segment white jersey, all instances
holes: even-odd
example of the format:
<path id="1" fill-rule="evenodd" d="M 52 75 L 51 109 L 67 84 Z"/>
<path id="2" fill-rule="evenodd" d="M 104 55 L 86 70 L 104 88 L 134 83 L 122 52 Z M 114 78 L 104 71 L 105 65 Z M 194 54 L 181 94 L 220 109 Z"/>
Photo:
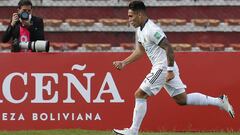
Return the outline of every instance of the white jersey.
<path id="1" fill-rule="evenodd" d="M 186 85 L 182 82 L 180 77 L 179 74 L 179 70 L 177 65 L 174 61 L 174 66 L 173 71 L 175 75 L 175 76 L 171 81 L 167 82 L 166 83 L 167 67 L 167 58 L 166 51 L 159 46 L 159 44 L 166 36 L 160 27 L 158 26 L 150 20 L 148 20 L 145 24 L 145 25 L 141 30 L 140 26 L 137 30 L 137 33 L 138 41 L 144 48 L 153 66 L 150 72 L 146 77 L 140 86 L 141 89 L 150 96 L 152 95 L 156 95 L 161 89 L 163 87 L 165 88 L 170 96 L 173 97 L 184 92 L 185 92 Z"/>
<path id="2" fill-rule="evenodd" d="M 149 19 L 148 19 L 144 26 L 142 30 L 141 30 L 140 26 L 137 30 L 137 37 L 138 41 L 145 49 L 145 51 L 151 62 L 153 66 L 153 68 L 162 68 L 167 67 L 167 60 L 166 51 L 157 45 L 166 37 L 166 36 L 160 27 L 155 24 L 154 22 Z"/>

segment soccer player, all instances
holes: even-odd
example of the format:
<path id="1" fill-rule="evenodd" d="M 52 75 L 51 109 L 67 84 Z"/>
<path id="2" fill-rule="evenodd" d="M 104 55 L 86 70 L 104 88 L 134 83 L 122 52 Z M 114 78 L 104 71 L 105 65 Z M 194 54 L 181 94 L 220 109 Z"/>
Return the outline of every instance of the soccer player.
<path id="1" fill-rule="evenodd" d="M 219 107 L 229 113 L 232 118 L 234 118 L 234 112 L 232 107 L 228 100 L 227 96 L 223 95 L 219 97 L 213 97 L 209 96 L 199 93 L 192 93 L 188 94 L 184 91 L 186 87 L 180 79 L 178 66 L 174 60 L 174 53 L 172 48 L 166 36 L 160 27 L 156 25 L 153 21 L 149 19 L 146 13 L 145 9 L 146 9 L 145 5 L 142 1 L 137 0 L 130 2 L 129 6 L 128 15 L 130 24 L 137 29 L 137 39 L 138 43 L 135 49 L 132 54 L 125 59 L 121 61 L 114 61 L 113 64 L 118 70 L 122 70 L 125 66 L 135 61 L 139 58 L 146 53 L 151 62 L 152 66 L 151 70 L 135 93 L 135 107 L 133 112 L 133 116 L 132 125 L 128 128 L 122 130 L 114 129 L 113 130 L 114 133 L 122 135 L 138 135 L 139 129 L 147 111 L 147 98 L 155 95 L 159 92 L 162 87 L 164 87 L 170 96 L 174 99 L 177 104 L 182 105 L 197 105 L 202 106 L 207 105 L 211 105 Z"/>

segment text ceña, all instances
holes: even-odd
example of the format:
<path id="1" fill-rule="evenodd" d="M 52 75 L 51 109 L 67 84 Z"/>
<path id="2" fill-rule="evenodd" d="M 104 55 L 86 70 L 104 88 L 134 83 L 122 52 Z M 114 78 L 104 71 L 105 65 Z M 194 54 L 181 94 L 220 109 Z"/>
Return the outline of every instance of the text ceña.
<path id="1" fill-rule="evenodd" d="M 91 80 L 95 75 L 95 73 L 85 73 L 81 74 L 87 79 L 87 84 L 86 89 L 83 85 L 75 75 L 71 73 L 64 73 L 63 72 L 62 77 L 66 77 L 67 81 L 66 83 L 67 87 L 67 97 L 61 102 L 66 103 L 75 103 L 76 101 L 72 97 L 72 91 L 71 86 L 74 85 L 77 91 L 83 98 L 87 103 L 105 103 L 105 100 L 100 97 L 104 94 L 112 94 L 113 99 L 110 100 L 111 103 L 123 103 L 124 101 L 121 97 L 118 89 L 110 72 L 107 72 L 105 76 L 96 98 L 92 99 L 91 96 L 91 87 L 92 83 Z M 31 100 L 31 103 L 58 103 L 59 101 L 59 94 L 57 90 L 55 90 L 54 94 L 52 91 L 52 83 L 58 84 L 59 76 L 59 74 L 55 73 L 31 73 L 31 76 L 35 78 L 35 95 L 34 99 Z M 3 96 L 7 101 L 12 103 L 15 104 L 19 104 L 24 102 L 27 98 L 29 93 L 28 92 L 24 92 L 23 96 L 19 99 L 15 99 L 12 95 L 12 93 L 16 90 L 12 89 L 11 90 L 11 85 L 13 78 L 18 77 L 19 77 L 23 80 L 23 84 L 26 85 L 28 84 L 28 73 L 24 72 L 26 73 L 13 72 L 5 77 L 2 84 L 2 90 Z M 82 65 L 74 64 L 76 65 L 73 65 L 71 71 L 75 70 L 82 71 L 87 67 L 86 64 Z M 50 77 L 54 80 L 52 81 L 48 80 L 47 84 L 43 86 L 43 79 L 46 77 Z M 44 99 L 44 94 L 43 96 L 44 90 L 49 96 L 53 96 L 52 97 L 51 99 Z M 104 89 L 107 84 L 110 88 L 106 90 Z M 2 99 L 0 99 L 0 103 L 2 103 L 5 101 Z"/>

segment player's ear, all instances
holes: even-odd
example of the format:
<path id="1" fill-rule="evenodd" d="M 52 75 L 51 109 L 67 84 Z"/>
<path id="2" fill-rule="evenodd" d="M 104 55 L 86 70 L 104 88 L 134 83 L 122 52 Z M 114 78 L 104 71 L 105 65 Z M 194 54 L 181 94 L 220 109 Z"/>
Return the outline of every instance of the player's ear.
<path id="1" fill-rule="evenodd" d="M 141 11 L 139 11 L 139 15 L 142 17 L 143 16 L 143 12 Z"/>
<path id="2" fill-rule="evenodd" d="M 135 11 L 135 13 L 139 18 L 140 16 L 140 12 L 139 11 Z"/>
<path id="3" fill-rule="evenodd" d="M 140 19 L 143 15 L 143 12 L 141 11 L 136 11 L 138 12 L 138 16 Z"/>

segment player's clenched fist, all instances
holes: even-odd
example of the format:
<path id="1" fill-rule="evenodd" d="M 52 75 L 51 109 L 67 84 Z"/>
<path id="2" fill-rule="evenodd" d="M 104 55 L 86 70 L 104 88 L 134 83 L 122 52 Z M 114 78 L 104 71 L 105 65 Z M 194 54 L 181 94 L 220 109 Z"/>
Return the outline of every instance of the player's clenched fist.
<path id="1" fill-rule="evenodd" d="M 168 71 L 166 78 L 167 83 L 168 82 L 174 78 L 175 76 L 175 75 L 172 71 L 170 72 Z"/>
<path id="2" fill-rule="evenodd" d="M 122 70 L 126 64 L 122 61 L 114 61 L 113 63 L 114 67 L 118 69 L 118 70 Z"/>

